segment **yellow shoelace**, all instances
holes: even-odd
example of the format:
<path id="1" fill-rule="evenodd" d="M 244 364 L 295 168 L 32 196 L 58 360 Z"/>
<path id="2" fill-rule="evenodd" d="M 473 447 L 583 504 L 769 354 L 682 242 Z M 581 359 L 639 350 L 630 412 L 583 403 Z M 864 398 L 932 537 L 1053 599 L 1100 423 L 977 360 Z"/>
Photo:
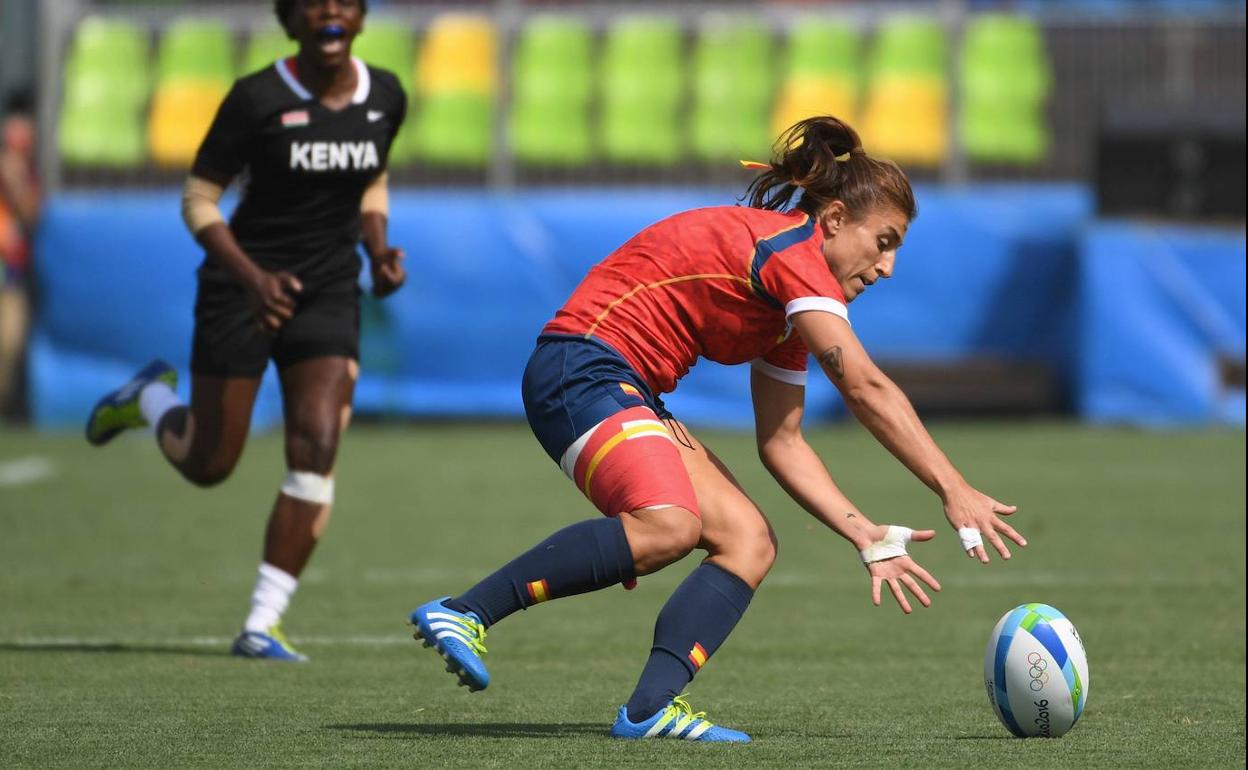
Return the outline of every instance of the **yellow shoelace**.
<path id="1" fill-rule="evenodd" d="M 692 706 L 686 701 L 687 693 L 682 693 L 681 695 L 674 697 L 672 703 L 668 708 L 674 718 L 679 718 L 682 713 L 691 719 L 691 721 L 701 720 L 707 722 L 708 727 L 714 725 L 705 719 L 706 712 L 694 712 Z"/>
<path id="2" fill-rule="evenodd" d="M 455 621 L 464 627 L 469 633 L 468 645 L 477 655 L 482 656 L 487 653 L 484 643 L 486 636 L 486 629 L 482 623 L 473 620 L 470 616 L 462 618 L 455 618 Z"/>

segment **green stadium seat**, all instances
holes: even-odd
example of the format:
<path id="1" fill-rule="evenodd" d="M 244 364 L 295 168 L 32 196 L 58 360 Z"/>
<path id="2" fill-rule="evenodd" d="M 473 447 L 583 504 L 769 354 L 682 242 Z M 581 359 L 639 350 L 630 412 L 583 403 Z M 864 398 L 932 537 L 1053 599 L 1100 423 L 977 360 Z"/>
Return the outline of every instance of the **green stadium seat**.
<path id="1" fill-rule="evenodd" d="M 150 87 L 148 71 L 150 52 L 147 30 L 128 21 L 91 15 L 78 24 L 66 61 L 65 71 L 66 101 L 74 101 L 76 89 L 85 87 L 89 92 L 99 88 L 108 91 L 114 98 L 132 105 L 140 104 L 146 100 Z"/>
<path id="2" fill-rule="evenodd" d="M 1052 85 L 1051 69 L 1039 28 L 1026 17 L 1004 14 L 986 14 L 973 18 L 968 25 L 960 58 L 961 95 L 960 130 L 967 157 L 974 161 L 1025 165 L 1040 162 L 1047 152 L 1050 139 L 1043 109 Z"/>
<path id="3" fill-rule="evenodd" d="M 513 64 L 513 99 L 509 119 L 509 136 L 512 150 L 518 160 L 531 165 L 583 165 L 590 160 L 592 148 L 589 114 L 589 102 L 592 85 L 591 50 L 592 44 L 590 28 L 579 21 L 554 17 L 541 17 L 531 22 L 521 31 Z"/>
<path id="4" fill-rule="evenodd" d="M 944 81 L 946 77 L 948 52 L 946 32 L 940 20 L 935 17 L 923 17 L 902 15 L 884 19 L 877 30 L 868 65 L 870 77 L 874 79 L 885 75 L 927 76 Z"/>
<path id="5" fill-rule="evenodd" d="M 694 110 L 692 124 L 692 145 L 697 155 L 704 160 L 715 162 L 731 162 L 741 158 L 766 155 L 773 141 L 769 119 L 775 83 L 771 30 L 757 21 L 745 19 L 712 20 L 702 29 L 694 50 Z"/>
<path id="6" fill-rule="evenodd" d="M 164 30 L 158 45 L 156 70 L 158 83 L 176 79 L 214 82 L 223 84 L 228 88 L 236 76 L 234 39 L 229 29 L 223 22 L 198 18 L 185 18 L 174 22 Z"/>
<path id="7" fill-rule="evenodd" d="M 857 123 L 862 74 L 860 68 L 860 41 L 858 29 L 845 23 L 825 18 L 798 19 L 789 36 L 784 78 L 780 88 L 772 118 L 772 134 L 776 137 L 800 120 L 817 115 L 833 115 L 853 124 Z"/>
<path id="8" fill-rule="evenodd" d="M 365 25 L 365 32 L 353 42 L 352 51 L 354 55 L 375 67 L 389 70 L 395 74 L 406 92 L 411 93 L 412 87 L 414 64 L 414 34 L 411 28 L 400 22 L 383 18 L 374 18 L 370 16 Z"/>
<path id="9" fill-rule="evenodd" d="M 297 51 L 297 44 L 288 38 L 283 30 L 274 28 L 252 32 L 247 42 L 243 59 L 242 73 L 249 74 L 260 70 L 272 65 L 277 60 L 294 55 Z"/>
<path id="10" fill-rule="evenodd" d="M 611 162 L 633 165 L 671 165 L 680 160 L 684 147 L 678 118 L 684 87 L 684 70 L 682 60 L 682 30 L 675 20 L 658 17 L 632 17 L 619 20 L 608 29 L 601 65 L 602 108 L 600 141 L 604 156 Z"/>
<path id="11" fill-rule="evenodd" d="M 104 96 L 99 98 L 81 98 L 75 103 L 65 105 L 61 112 L 58 135 L 58 147 L 62 158 L 67 166 L 127 169 L 141 167 L 145 158 L 145 145 L 141 114 L 137 108 L 122 104 L 114 99 Z"/>
<path id="12" fill-rule="evenodd" d="M 902 15 L 886 18 L 878 28 L 868 63 L 869 84 L 860 126 L 862 138 L 868 151 L 904 164 L 928 167 L 938 166 L 945 158 L 948 142 L 948 90 L 947 41 L 944 27 L 938 18 Z"/>
<path id="13" fill-rule="evenodd" d="M 489 163 L 492 145 L 492 102 L 488 97 L 475 93 L 454 92 L 426 95 L 412 127 L 416 151 L 419 158 L 431 165 L 483 168 Z"/>

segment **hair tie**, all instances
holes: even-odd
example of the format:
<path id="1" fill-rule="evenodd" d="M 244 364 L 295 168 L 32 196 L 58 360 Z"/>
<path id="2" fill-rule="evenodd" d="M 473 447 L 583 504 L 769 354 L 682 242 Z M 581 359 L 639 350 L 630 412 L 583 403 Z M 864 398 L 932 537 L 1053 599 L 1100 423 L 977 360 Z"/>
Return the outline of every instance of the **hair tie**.
<path id="1" fill-rule="evenodd" d="M 772 170 L 772 166 L 770 164 L 757 161 L 743 160 L 738 160 L 742 167 L 753 170 Z"/>
<path id="2" fill-rule="evenodd" d="M 852 151 L 848 151 L 842 154 L 834 156 L 834 160 L 838 162 L 847 162 L 851 157 Z"/>

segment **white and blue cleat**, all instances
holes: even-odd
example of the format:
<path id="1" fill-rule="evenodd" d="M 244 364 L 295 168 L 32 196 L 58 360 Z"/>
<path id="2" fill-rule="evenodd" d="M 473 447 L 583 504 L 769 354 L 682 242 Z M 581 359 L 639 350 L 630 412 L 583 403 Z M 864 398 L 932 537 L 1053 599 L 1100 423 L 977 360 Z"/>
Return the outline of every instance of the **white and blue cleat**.
<path id="1" fill-rule="evenodd" d="M 457 675 L 460 686 L 466 686 L 471 693 L 482 690 L 488 686 L 490 678 L 482 659 L 486 651 L 484 644 L 486 629 L 475 615 L 461 613 L 444 606 L 447 596 L 424 604 L 412 611 L 409 622 L 415 627 L 414 638 L 422 641 L 423 647 L 433 647 L 446 662 L 446 671 Z"/>
<path id="2" fill-rule="evenodd" d="M 139 408 L 140 394 L 146 386 L 155 382 L 163 382 L 172 389 L 176 389 L 177 374 L 174 368 L 162 360 L 154 360 L 145 367 L 123 386 L 103 396 L 93 409 L 86 423 L 85 435 L 88 442 L 97 447 L 108 442 L 124 430 L 145 427 L 147 423 Z"/>
<path id="3" fill-rule="evenodd" d="M 280 625 L 274 625 L 265 632 L 244 631 L 235 640 L 231 648 L 231 654 L 240 657 L 291 662 L 307 662 L 309 658 L 296 650 L 281 630 Z"/>
<path id="4" fill-rule="evenodd" d="M 626 706 L 621 706 L 615 723 L 611 729 L 611 736 L 615 738 L 637 740 L 641 739 L 664 738 L 693 741 L 728 743 L 749 743 L 751 739 L 748 734 L 713 724 L 705 718 L 705 712 L 695 712 L 682 695 L 674 698 L 670 703 L 643 722 L 634 723 L 629 720 Z"/>

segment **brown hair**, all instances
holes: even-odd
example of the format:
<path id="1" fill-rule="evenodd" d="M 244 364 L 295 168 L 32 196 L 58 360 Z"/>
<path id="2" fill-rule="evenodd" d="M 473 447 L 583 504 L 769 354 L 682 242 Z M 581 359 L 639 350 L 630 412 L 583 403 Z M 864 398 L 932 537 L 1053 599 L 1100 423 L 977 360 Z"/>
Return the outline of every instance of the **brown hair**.
<path id="1" fill-rule="evenodd" d="M 751 207 L 780 211 L 790 208 L 800 188 L 801 193 L 795 207 L 813 216 L 834 200 L 841 200 L 854 218 L 880 206 L 893 206 L 912 220 L 917 216 L 917 207 L 909 181 L 902 170 L 894 162 L 871 157 L 863 149 L 857 132 L 846 123 L 832 116 L 817 116 L 802 120 L 791 127 L 775 143 L 770 167 L 753 180 L 745 193 Z"/>

